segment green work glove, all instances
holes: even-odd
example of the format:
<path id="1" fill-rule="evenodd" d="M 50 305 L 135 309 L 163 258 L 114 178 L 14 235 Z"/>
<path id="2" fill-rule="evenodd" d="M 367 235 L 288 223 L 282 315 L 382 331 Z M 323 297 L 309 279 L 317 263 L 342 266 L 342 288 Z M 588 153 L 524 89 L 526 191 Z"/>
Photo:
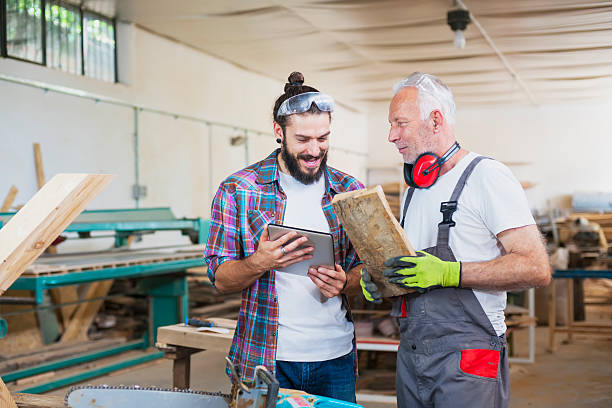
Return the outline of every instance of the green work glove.
<path id="1" fill-rule="evenodd" d="M 422 292 L 430 289 L 444 287 L 459 287 L 461 279 L 461 262 L 454 262 L 444 261 L 431 254 L 421 251 L 417 251 L 417 256 L 403 256 L 387 259 L 384 264 L 387 268 L 383 271 L 383 275 L 391 282 L 405 287 L 417 289 Z"/>
<path id="2" fill-rule="evenodd" d="M 382 295 L 380 291 L 376 285 L 364 266 L 361 271 L 361 276 L 360 283 L 364 296 L 368 301 L 373 302 L 378 304 L 382 302 Z"/>

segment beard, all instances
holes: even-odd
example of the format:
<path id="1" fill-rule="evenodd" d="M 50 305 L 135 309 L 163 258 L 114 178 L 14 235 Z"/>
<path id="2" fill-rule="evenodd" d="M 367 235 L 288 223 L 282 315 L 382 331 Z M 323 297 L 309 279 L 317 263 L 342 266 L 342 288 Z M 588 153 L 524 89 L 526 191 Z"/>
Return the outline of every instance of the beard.
<path id="1" fill-rule="evenodd" d="M 305 154 L 300 154 L 294 155 L 287 150 L 286 139 L 282 140 L 281 156 L 289 171 L 290 175 L 303 184 L 308 185 L 313 183 L 319 180 L 326 168 L 327 151 L 320 153 L 317 157 Z M 308 160 L 321 159 L 319 167 L 310 171 L 303 171 L 300 167 L 299 160 L 301 159 Z"/>
<path id="2" fill-rule="evenodd" d="M 426 126 L 428 125 L 424 124 L 418 128 L 418 139 L 425 142 L 418 144 L 420 143 L 414 142 L 408 144 L 408 150 L 404 157 L 404 162 L 407 164 L 414 165 L 418 157 L 422 154 L 428 152 L 433 152 L 436 147 L 435 137 L 431 129 Z"/>

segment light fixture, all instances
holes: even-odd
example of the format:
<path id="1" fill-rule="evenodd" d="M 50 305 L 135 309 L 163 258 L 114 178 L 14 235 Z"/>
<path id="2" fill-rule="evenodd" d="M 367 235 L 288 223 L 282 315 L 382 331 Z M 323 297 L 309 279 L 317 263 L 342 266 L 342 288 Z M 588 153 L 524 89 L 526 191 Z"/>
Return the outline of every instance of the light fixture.
<path id="1" fill-rule="evenodd" d="M 243 135 L 240 135 L 240 134 L 230 138 L 230 145 L 233 146 L 239 146 L 245 143 L 246 139 L 247 138 Z"/>
<path id="2" fill-rule="evenodd" d="M 470 22 L 470 15 L 469 11 L 461 7 L 456 8 L 448 11 L 447 14 L 447 23 L 455 33 L 454 40 L 454 44 L 456 48 L 464 49 L 466 42 L 465 37 L 463 32 L 467 26 Z"/>

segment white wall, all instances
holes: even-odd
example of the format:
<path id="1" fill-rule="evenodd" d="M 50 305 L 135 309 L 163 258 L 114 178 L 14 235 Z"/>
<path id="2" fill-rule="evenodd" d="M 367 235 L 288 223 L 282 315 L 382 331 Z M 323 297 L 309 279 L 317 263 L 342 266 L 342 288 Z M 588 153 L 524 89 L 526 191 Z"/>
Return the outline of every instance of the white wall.
<path id="1" fill-rule="evenodd" d="M 511 165 L 511 169 L 519 180 L 537 183 L 535 187 L 525 190 L 532 209 L 546 210 L 549 202 L 553 207 L 570 208 L 571 194 L 578 192 L 612 192 L 612 168 L 609 163 L 612 158 L 612 102 L 604 101 L 537 106 L 494 106 L 487 108 L 464 107 L 458 106 L 456 132 L 458 141 L 468 149 L 504 162 L 527 162 L 527 165 Z M 391 144 L 386 141 L 389 128 L 386 104 L 371 105 L 368 125 L 370 158 L 369 166 L 378 166 L 401 160 L 400 156 Z"/>
<path id="2" fill-rule="evenodd" d="M 141 207 L 170 206 L 177 217 L 209 217 L 210 199 L 220 181 L 232 172 L 265 157 L 277 146 L 273 138 L 259 133 L 272 133 L 271 112 L 275 98 L 282 92 L 283 83 L 247 71 L 188 47 L 130 25 L 121 24 L 118 31 L 119 75 L 121 83 L 112 84 L 10 59 L 0 59 L 0 74 L 63 86 L 151 107 L 255 130 L 248 133 L 248 159 L 245 153 L 245 146 L 230 146 L 229 139 L 244 132 L 238 129 L 219 127 L 144 111 L 138 114 L 140 183 L 147 186 L 149 195 L 141 201 Z M 16 203 L 24 203 L 37 191 L 32 148 L 33 141 L 41 144 L 45 171 L 47 179 L 60 172 L 100 172 L 117 174 L 115 181 L 91 204 L 90 208 L 133 208 L 135 203 L 131 196 L 131 186 L 134 182 L 134 113 L 132 109 L 50 92 L 0 80 L 0 201 L 13 183 L 19 190 Z M 363 179 L 366 157 L 334 150 L 334 145 L 366 153 L 366 115 L 350 111 L 340 106 L 334 114 L 330 164 Z M 212 136 L 212 152 L 209 152 L 209 136 Z"/>

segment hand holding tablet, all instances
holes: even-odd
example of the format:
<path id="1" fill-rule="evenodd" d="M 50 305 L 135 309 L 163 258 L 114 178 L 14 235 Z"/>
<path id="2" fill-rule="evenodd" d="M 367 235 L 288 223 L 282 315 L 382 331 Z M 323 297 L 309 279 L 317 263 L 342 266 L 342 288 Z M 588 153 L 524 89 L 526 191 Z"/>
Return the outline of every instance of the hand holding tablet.
<path id="1" fill-rule="evenodd" d="M 327 266 L 334 270 L 334 252 L 332 235 L 328 233 L 303 229 L 275 224 L 268 224 L 269 240 L 275 240 L 289 233 L 293 232 L 297 233 L 295 237 L 290 240 L 285 244 L 287 246 L 295 240 L 305 236 L 308 240 L 295 248 L 296 251 L 310 247 L 314 247 L 312 254 L 312 258 L 304 260 L 282 268 L 277 268 L 278 271 L 299 275 L 306 276 L 310 266 Z"/>

